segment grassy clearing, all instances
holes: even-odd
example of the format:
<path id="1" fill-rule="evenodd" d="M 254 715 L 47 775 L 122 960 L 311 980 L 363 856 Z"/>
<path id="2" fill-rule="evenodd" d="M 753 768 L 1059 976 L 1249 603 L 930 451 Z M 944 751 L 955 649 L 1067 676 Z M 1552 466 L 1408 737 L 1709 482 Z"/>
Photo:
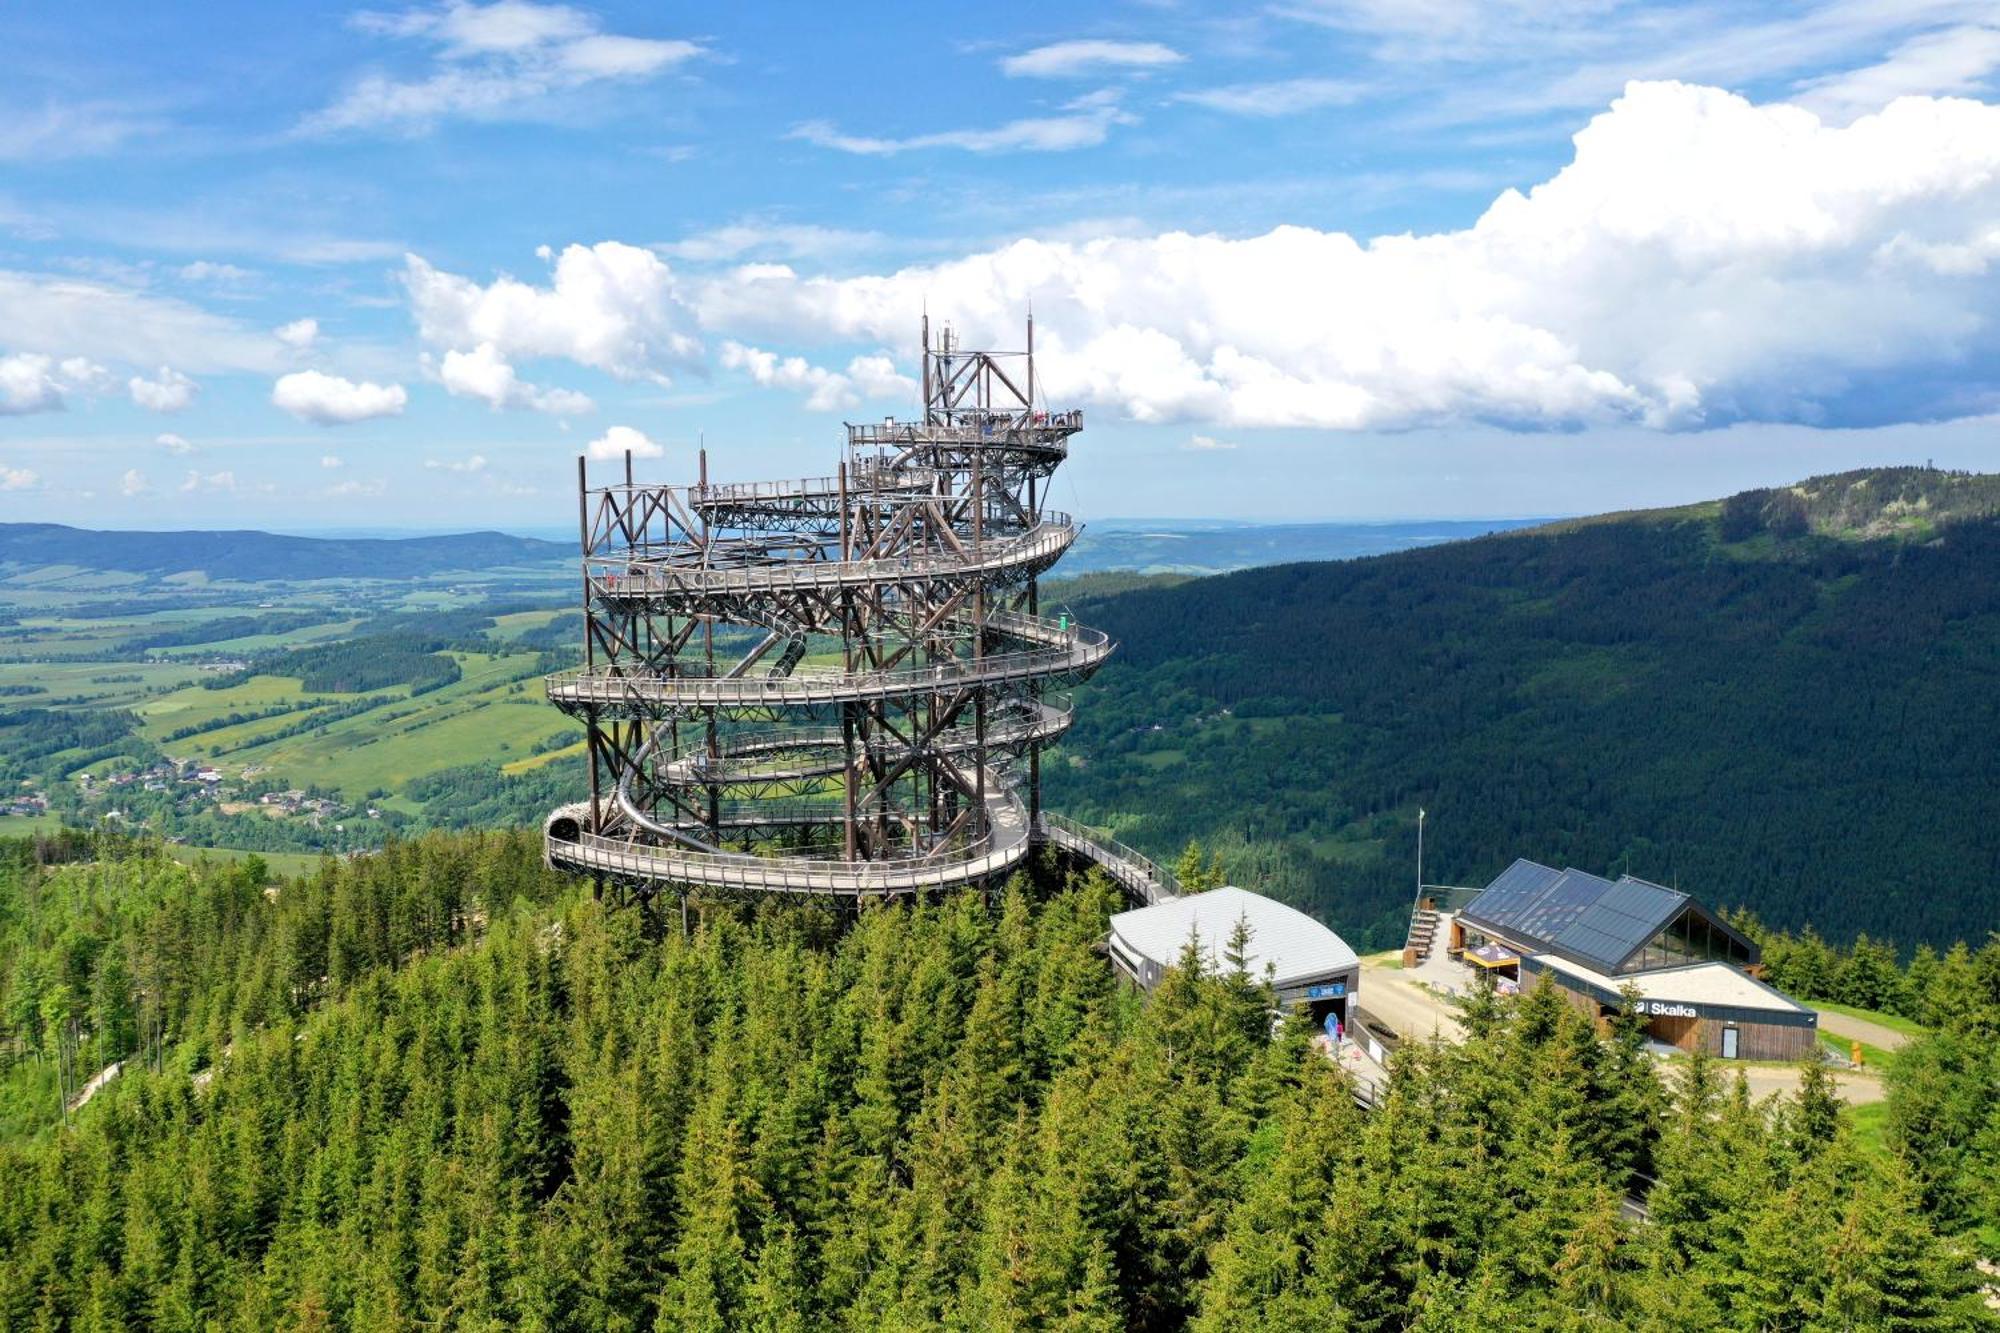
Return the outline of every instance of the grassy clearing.
<path id="1" fill-rule="evenodd" d="M 92 663 L 0 663 L 0 686 L 25 685 L 42 687 L 45 694 L 8 697 L 9 706 L 32 707 L 62 701 L 65 706 L 120 708 L 133 706 L 152 694 L 193 683 L 204 673 L 191 666 L 107 661 Z"/>
<path id="2" fill-rule="evenodd" d="M 1855 1144 L 1865 1157 L 1879 1163 L 1886 1163 L 1890 1155 L 1887 1139 L 1889 1105 L 1885 1100 L 1846 1108 Z"/>
<path id="3" fill-rule="evenodd" d="M 1929 1028 L 1899 1015 L 1847 1005 L 1815 1001 L 1812 1006 L 1816 1009 L 1874 1023 L 1912 1038 L 1927 1035 Z"/>
<path id="4" fill-rule="evenodd" d="M 274 633 L 263 633 L 153 650 L 163 657 L 208 657 L 216 654 L 243 655 L 303 646 L 337 640 L 346 636 L 359 621 L 340 620 Z"/>
<path id="5" fill-rule="evenodd" d="M 1876 1072 L 1885 1072 L 1893 1065 L 1895 1058 L 1894 1053 L 1868 1043 L 1860 1043 L 1864 1069 Z M 1817 1034 L 1821 1044 L 1842 1058 L 1850 1058 L 1854 1043 L 1851 1039 L 1828 1032 L 1822 1031 Z"/>
<path id="6" fill-rule="evenodd" d="M 187 846 L 174 844 L 165 848 L 176 861 L 191 865 L 201 860 L 240 861 L 256 855 L 267 863 L 275 875 L 293 877 L 314 872 L 323 857 L 320 853 L 309 853 Z"/>
<path id="7" fill-rule="evenodd" d="M 0 815 L 0 837 L 21 837 L 57 831 L 63 826 L 60 816 L 55 814 L 23 816 Z"/>
<path id="8" fill-rule="evenodd" d="M 566 613 L 561 607 L 545 610 L 539 610 L 510 613 L 494 617 L 494 628 L 489 634 L 490 638 L 511 640 L 526 632 L 545 627 L 558 617 Z"/>
<path id="9" fill-rule="evenodd" d="M 538 661 L 533 654 L 454 654 L 464 674 L 459 682 L 412 699 L 401 690 L 381 692 L 396 696 L 381 706 L 300 735 L 282 737 L 232 751 L 226 758 L 230 765 L 256 765 L 354 795 L 373 790 L 397 790 L 414 778 L 468 763 L 499 764 L 542 756 L 529 753 L 555 731 L 558 722 L 533 682 L 521 679 Z M 269 688 L 261 676 L 237 689 L 245 691 L 242 710 L 288 701 L 353 702 L 359 695 L 303 695 L 294 679 Z M 204 743 L 237 733 L 235 743 L 298 723 L 299 713 L 247 724 L 198 738 Z M 235 690 L 203 693 L 231 695 Z"/>
<path id="10" fill-rule="evenodd" d="M 307 721 L 316 711 L 317 700 L 309 702 L 302 700 L 298 707 L 278 715 L 214 729 L 172 744 L 174 748 L 184 747 L 196 753 L 218 757 L 225 766 L 234 761 L 237 754 L 269 741 L 278 733 Z"/>
<path id="11" fill-rule="evenodd" d="M 297 706 L 308 703 L 337 702 L 353 697 L 329 694 L 310 694 L 303 691 L 299 677 L 257 676 L 228 688 L 211 690 L 196 685 L 156 698 L 137 709 L 142 719 L 142 734 L 152 742 L 195 753 L 203 753 L 211 738 L 205 733 L 170 743 L 163 740 L 167 733 L 191 726 L 211 727 L 230 714 L 258 712 L 279 705 Z"/>
<path id="12" fill-rule="evenodd" d="M 507 762 L 501 765 L 501 772 L 510 776 L 515 776 L 551 763 L 580 758 L 587 752 L 587 744 L 581 740 L 561 748 Z"/>

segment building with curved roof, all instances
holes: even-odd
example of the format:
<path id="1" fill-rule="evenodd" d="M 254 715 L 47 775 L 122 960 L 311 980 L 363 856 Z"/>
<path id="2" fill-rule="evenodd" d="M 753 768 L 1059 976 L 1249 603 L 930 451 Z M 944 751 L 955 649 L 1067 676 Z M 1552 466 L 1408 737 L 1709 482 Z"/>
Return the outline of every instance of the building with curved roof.
<path id="1" fill-rule="evenodd" d="M 1220 970 L 1228 966 L 1226 955 L 1239 922 L 1247 928 L 1248 938 L 1244 955 L 1250 974 L 1260 979 L 1269 976 L 1281 1005 L 1305 1003 L 1318 1023 L 1331 1014 L 1345 1023 L 1359 983 L 1359 960 L 1353 949 L 1328 927 L 1291 906 L 1238 887 L 1225 886 L 1112 915 L 1108 951 L 1120 973 L 1147 990 L 1157 985 L 1167 968 L 1177 965 L 1193 941 L 1205 966 Z"/>

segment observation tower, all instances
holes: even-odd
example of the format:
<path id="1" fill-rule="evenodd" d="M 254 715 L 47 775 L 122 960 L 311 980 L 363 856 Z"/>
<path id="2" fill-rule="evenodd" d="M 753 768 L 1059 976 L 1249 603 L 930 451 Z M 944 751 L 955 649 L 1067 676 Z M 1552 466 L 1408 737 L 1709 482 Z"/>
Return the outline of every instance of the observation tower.
<path id="1" fill-rule="evenodd" d="M 1019 865 L 1047 828 L 1039 803 L 1039 752 L 1071 722 L 1067 689 L 1094 673 L 1114 648 L 1105 635 L 1040 611 L 1036 582 L 1068 549 L 1080 530 L 1071 516 L 1043 507 L 1050 479 L 1082 425 L 1080 411 L 1048 412 L 1037 402 L 1031 318 L 1024 352 L 969 351 L 924 320 L 922 417 L 847 427 L 846 456 L 832 476 L 793 481 L 712 484 L 704 449 L 694 486 L 637 484 L 628 452 L 622 482 L 593 488 L 579 458 L 585 644 L 583 667 L 548 678 L 548 699 L 587 727 L 589 799 L 555 809 L 545 824 L 549 863 L 593 876 L 624 900 L 691 888 L 864 898 L 982 883 Z"/>

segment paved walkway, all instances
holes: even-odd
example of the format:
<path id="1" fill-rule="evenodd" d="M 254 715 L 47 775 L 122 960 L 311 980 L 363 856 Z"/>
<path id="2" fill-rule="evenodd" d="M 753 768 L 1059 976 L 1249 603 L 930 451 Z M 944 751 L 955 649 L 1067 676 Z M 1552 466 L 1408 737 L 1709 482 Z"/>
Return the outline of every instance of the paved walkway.
<path id="1" fill-rule="evenodd" d="M 1456 1012 L 1448 1000 L 1419 984 L 1412 975 L 1402 969 L 1363 959 L 1357 1006 L 1403 1039 L 1425 1039 L 1437 1032 L 1454 1041 L 1463 1039 L 1464 1033 Z"/>
<path id="2" fill-rule="evenodd" d="M 123 1066 L 122 1060 L 109 1064 L 89 1079 L 69 1101 L 66 1109 L 71 1112 L 79 1110 L 93 1099 L 95 1095 L 119 1075 Z"/>
<path id="3" fill-rule="evenodd" d="M 1825 1010 L 1819 1010 L 1819 1026 L 1821 1031 L 1852 1040 L 1858 1040 L 1886 1051 L 1897 1051 L 1912 1040 L 1908 1035 L 1869 1020 Z"/>
<path id="4" fill-rule="evenodd" d="M 1799 1073 L 1794 1067 L 1749 1066 L 1742 1068 L 1752 1096 L 1759 1099 L 1775 1093 L 1789 1097 L 1798 1093 Z M 1879 1102 L 1885 1099 L 1886 1092 L 1882 1079 L 1869 1074 L 1843 1070 L 1831 1070 L 1831 1075 L 1841 1098 L 1849 1104 L 1857 1106 Z M 1728 1061 L 1717 1061 L 1715 1066 L 1727 1081 L 1734 1073 Z"/>

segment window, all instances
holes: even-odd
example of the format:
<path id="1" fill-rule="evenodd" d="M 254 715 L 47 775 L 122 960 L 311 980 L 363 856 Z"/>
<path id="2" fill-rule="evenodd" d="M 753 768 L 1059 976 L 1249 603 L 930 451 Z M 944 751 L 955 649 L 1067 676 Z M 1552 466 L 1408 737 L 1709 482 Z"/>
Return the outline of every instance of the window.
<path id="1" fill-rule="evenodd" d="M 1662 931 L 1652 937 L 1626 967 L 1626 971 L 1638 971 L 1712 961 L 1720 961 L 1743 967 L 1751 961 L 1748 951 L 1725 929 L 1698 908 L 1689 906 Z"/>

